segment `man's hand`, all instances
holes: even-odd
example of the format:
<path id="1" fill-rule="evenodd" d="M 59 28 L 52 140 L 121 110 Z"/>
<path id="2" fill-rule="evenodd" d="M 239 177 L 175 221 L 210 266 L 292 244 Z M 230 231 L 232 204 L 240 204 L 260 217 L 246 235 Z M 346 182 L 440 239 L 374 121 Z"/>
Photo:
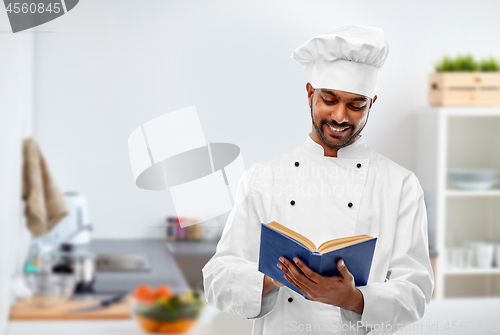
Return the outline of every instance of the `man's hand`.
<path id="1" fill-rule="evenodd" d="M 364 306 L 364 301 L 362 293 L 355 286 L 354 278 L 345 265 L 341 258 L 337 263 L 337 267 L 341 275 L 330 277 L 322 276 L 312 270 L 296 257 L 294 259 L 295 265 L 284 257 L 280 257 L 280 261 L 277 265 L 285 273 L 284 278 L 286 279 L 308 297 L 311 301 L 317 301 L 337 306 L 341 308 L 362 314 Z M 299 267 L 303 274 L 298 269 Z"/>
<path id="2" fill-rule="evenodd" d="M 280 287 L 284 286 L 284 285 L 270 277 L 266 275 L 264 275 L 264 281 L 262 295 L 263 296 L 270 292 L 274 287 Z"/>
<path id="3" fill-rule="evenodd" d="M 277 281 L 272 278 L 270 278 L 273 283 L 275 287 L 281 287 L 286 286 Z"/>

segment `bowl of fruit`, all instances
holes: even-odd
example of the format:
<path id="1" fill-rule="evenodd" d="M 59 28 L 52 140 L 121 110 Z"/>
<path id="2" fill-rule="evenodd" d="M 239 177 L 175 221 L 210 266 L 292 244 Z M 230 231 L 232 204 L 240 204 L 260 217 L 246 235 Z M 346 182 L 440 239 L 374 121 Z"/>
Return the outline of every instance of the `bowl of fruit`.
<path id="1" fill-rule="evenodd" d="M 191 289 L 182 294 L 174 294 L 168 286 L 164 285 L 156 288 L 152 288 L 146 285 L 139 285 L 130 298 L 132 314 L 142 329 L 146 332 L 150 333 L 173 334 L 178 334 L 187 332 L 196 322 L 204 306 L 204 301 L 202 293 Z"/>

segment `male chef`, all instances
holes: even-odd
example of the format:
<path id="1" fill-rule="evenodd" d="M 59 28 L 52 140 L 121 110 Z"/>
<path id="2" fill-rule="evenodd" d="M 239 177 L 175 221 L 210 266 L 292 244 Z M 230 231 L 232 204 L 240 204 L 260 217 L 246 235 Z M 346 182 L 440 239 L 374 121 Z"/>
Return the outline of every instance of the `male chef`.
<path id="1" fill-rule="evenodd" d="M 377 99 L 375 94 L 379 72 L 388 54 L 388 45 L 382 29 L 368 26 L 349 25 L 309 40 L 294 50 L 291 57 L 307 70 L 312 69 L 312 79 L 306 88 L 312 123 L 311 130 L 303 144 L 283 154 L 252 166 L 241 178 L 233 208 L 229 216 L 215 254 L 203 268 L 205 294 L 208 303 L 223 311 L 240 315 L 253 320 L 253 335 L 309 334 L 391 334 L 422 318 L 432 295 L 434 283 L 428 251 L 427 218 L 423 191 L 415 174 L 369 148 L 360 133 L 366 125 L 370 109 Z M 328 240 L 364 234 L 378 238 L 367 285 L 355 287 L 353 276 L 341 259 L 337 264 L 340 276 L 324 277 L 308 268 L 303 260 L 280 258 L 275 261 L 286 279 L 309 299 L 258 271 L 261 223 L 277 222 L 305 236 L 317 246 Z"/>

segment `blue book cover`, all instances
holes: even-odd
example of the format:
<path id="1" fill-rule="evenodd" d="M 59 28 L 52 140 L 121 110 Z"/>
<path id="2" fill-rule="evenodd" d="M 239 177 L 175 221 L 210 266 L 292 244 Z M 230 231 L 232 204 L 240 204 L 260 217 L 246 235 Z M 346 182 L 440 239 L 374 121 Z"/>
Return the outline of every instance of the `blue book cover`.
<path id="1" fill-rule="evenodd" d="M 272 228 L 266 224 L 261 223 L 261 230 L 259 264 L 259 271 L 288 287 L 308 299 L 303 293 L 283 277 L 284 272 L 276 266 L 279 261 L 279 257 L 283 256 L 293 263 L 293 257 L 297 257 L 305 263 L 309 268 L 323 276 L 335 276 L 340 274 L 337 268 L 337 263 L 340 258 L 343 259 L 348 269 L 354 277 L 356 286 L 363 286 L 367 284 L 371 266 L 374 251 L 377 238 L 373 238 L 352 244 L 324 253 L 313 251 L 301 243 L 281 232 Z"/>

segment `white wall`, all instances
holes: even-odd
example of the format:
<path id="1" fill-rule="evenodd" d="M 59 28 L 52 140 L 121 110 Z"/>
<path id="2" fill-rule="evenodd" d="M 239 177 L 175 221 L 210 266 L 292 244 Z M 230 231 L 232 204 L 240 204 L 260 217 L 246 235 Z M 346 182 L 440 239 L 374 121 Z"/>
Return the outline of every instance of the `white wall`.
<path id="1" fill-rule="evenodd" d="M 364 135 L 369 146 L 413 171 L 415 145 L 413 115 L 426 104 L 427 74 L 433 70 L 432 63 L 445 54 L 472 52 L 476 56 L 500 55 L 500 45 L 493 33 L 500 31 L 500 1 L 399 1 L 395 0 L 379 1 L 280 1 L 258 0 L 247 1 L 85 0 L 66 15 L 38 28 L 41 33 L 36 35 L 36 134 L 56 178 L 63 190 L 77 190 L 87 193 L 94 206 L 92 211 L 97 228 L 96 236 L 116 238 L 162 236 L 163 230 L 151 228 L 174 210 L 167 193 L 140 190 L 135 187 L 128 159 L 127 138 L 131 131 L 146 121 L 170 111 L 196 104 L 208 142 L 233 142 L 242 148 L 246 166 L 289 150 L 303 142 L 311 128 L 304 85 L 311 76 L 290 58 L 292 50 L 310 38 L 347 24 L 362 24 L 383 27 L 390 45 L 389 55 L 380 77 L 377 102 L 373 106 Z"/>
<path id="2" fill-rule="evenodd" d="M 0 148 L 0 334 L 4 333 L 6 328 L 9 308 L 10 281 L 15 271 L 19 255 L 19 244 L 21 240 L 22 224 L 24 223 L 22 219 L 21 181 L 22 163 L 22 138 L 31 134 L 33 114 L 33 34 L 12 35 L 6 13 L 0 10 Z"/>

